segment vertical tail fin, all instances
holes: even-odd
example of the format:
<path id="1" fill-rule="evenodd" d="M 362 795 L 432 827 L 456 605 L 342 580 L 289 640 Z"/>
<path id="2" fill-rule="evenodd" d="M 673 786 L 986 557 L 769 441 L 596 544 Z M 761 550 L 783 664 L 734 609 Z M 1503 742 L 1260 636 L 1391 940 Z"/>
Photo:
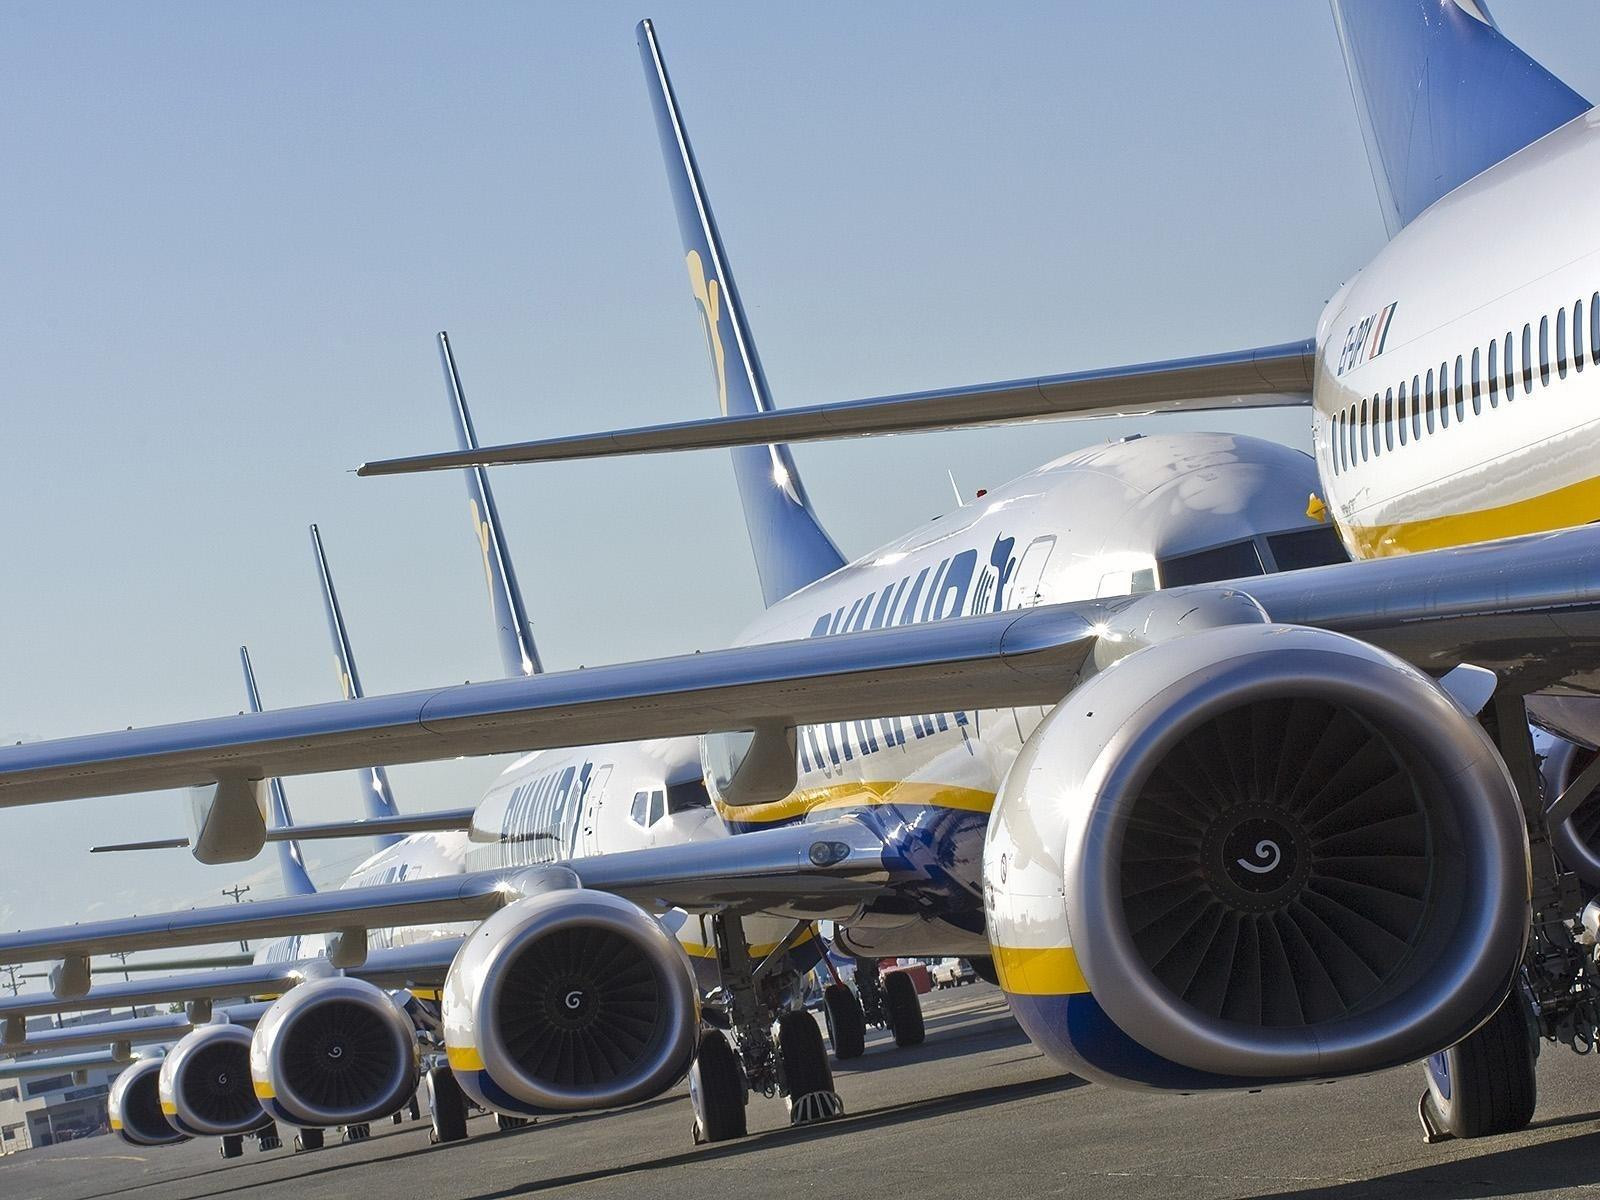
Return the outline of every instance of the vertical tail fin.
<path id="1" fill-rule="evenodd" d="M 1590 108 L 1590 104 L 1505 37 L 1487 11 L 1485 0 L 1332 0 L 1333 12 L 1384 217 L 1391 237 L 1442 195 Z"/>
<path id="2" fill-rule="evenodd" d="M 309 895 L 317 891 L 307 872 L 299 841 L 284 841 L 277 844 L 283 886 L 285 895 Z M 289 828 L 292 824 L 292 819 L 280 780 L 275 777 L 268 781 L 271 828 Z M 255 714 L 263 711 L 247 647 L 240 646 L 240 654 L 250 710 Z"/>
<path id="3" fill-rule="evenodd" d="M 317 526 L 312 524 L 310 532 L 329 628 L 334 648 L 342 693 L 346 699 L 360 698 L 363 694 L 341 610 Z M 399 815 L 385 770 L 379 765 L 359 772 L 364 812 L 371 818 L 395 817 Z M 391 834 L 375 839 L 380 848 L 399 841 L 403 835 Z"/>
<path id="4" fill-rule="evenodd" d="M 465 469 L 472 521 L 482 557 L 499 647 L 507 677 L 533 675 L 543 672 L 528 618 L 485 469 L 477 466 Z M 479 448 L 447 333 L 441 331 L 437 336 L 446 385 L 450 395 L 460 448 L 465 451 Z"/>
<path id="5" fill-rule="evenodd" d="M 685 252 L 691 288 L 706 329 L 721 411 L 725 415 L 748 415 L 772 410 L 769 392 L 651 22 L 647 20 L 638 25 L 639 44 Z M 815 516 L 787 446 L 776 445 L 732 449 L 737 481 L 765 601 L 769 605 L 843 566 L 843 557 Z"/>

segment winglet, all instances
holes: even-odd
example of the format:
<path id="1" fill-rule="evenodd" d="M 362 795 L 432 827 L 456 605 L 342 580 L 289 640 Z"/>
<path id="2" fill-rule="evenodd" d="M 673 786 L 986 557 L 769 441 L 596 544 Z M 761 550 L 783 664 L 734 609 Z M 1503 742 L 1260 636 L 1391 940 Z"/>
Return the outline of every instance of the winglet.
<path id="1" fill-rule="evenodd" d="M 298 841 L 289 840 L 278 843 L 279 864 L 285 895 L 310 895 L 317 891 L 309 876 Z M 289 828 L 293 823 L 281 782 L 277 777 L 268 780 L 271 827 L 275 829 Z M 240 646 L 240 656 L 251 713 L 263 712 L 247 646 Z"/>
<path id="2" fill-rule="evenodd" d="M 310 532 L 329 629 L 334 648 L 342 695 L 347 699 L 359 699 L 363 694 L 346 627 L 317 524 L 311 524 Z M 400 816 L 384 767 L 374 765 L 360 772 L 363 807 L 371 819 L 394 818 Z M 390 834 L 375 839 L 380 849 L 401 840 L 401 834 Z"/>
<path id="3" fill-rule="evenodd" d="M 482 558 L 503 666 L 507 677 L 528 676 L 542 673 L 542 667 L 487 475 L 483 467 L 468 467 L 465 472 L 472 522 Z M 441 360 L 461 451 L 478 450 L 478 443 L 446 331 L 437 334 Z"/>
<path id="4" fill-rule="evenodd" d="M 680 231 L 691 288 L 705 328 L 722 416 L 746 416 L 773 411 L 768 388 L 651 22 L 645 19 L 636 29 Z M 841 554 L 816 517 L 788 448 L 779 444 L 733 449 L 732 454 L 748 530 L 766 604 L 771 604 L 845 565 Z"/>

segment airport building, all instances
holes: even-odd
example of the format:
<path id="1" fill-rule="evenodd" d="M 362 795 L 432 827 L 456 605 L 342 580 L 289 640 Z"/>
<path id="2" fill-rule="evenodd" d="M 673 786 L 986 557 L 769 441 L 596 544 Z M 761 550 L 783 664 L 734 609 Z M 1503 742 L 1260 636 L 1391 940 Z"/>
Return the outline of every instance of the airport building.
<path id="1" fill-rule="evenodd" d="M 122 1069 L 120 1065 L 94 1068 L 76 1074 L 69 1070 L 56 1074 L 27 1077 L 7 1076 L 0 1065 L 0 1156 L 61 1141 L 108 1132 L 107 1096 L 111 1084 Z M 70 1015 L 58 1022 L 62 1026 L 126 1019 L 133 1014 L 129 1008 Z M 58 1027 L 57 1021 L 49 1017 L 29 1019 L 28 1029 L 30 1033 Z M 143 1006 L 136 1013 L 144 1017 L 159 1010 Z"/>

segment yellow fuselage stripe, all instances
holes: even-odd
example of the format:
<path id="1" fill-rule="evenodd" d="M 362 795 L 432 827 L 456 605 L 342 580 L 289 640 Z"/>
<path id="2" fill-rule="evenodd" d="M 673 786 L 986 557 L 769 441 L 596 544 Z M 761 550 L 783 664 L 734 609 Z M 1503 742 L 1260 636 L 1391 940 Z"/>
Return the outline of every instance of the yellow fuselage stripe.
<path id="1" fill-rule="evenodd" d="M 1586 524 L 1600 517 L 1600 476 L 1511 503 L 1466 512 L 1413 521 L 1376 525 L 1342 524 L 1355 543 L 1359 557 L 1370 558 L 1443 548 Z"/>
<path id="2" fill-rule="evenodd" d="M 716 806 L 721 816 L 732 821 L 762 823 L 796 819 L 814 810 L 899 804 L 917 807 L 939 807 L 986 813 L 992 810 L 996 794 L 990 791 L 935 783 L 896 781 L 863 781 L 800 790 L 781 800 L 768 803 L 736 806 L 720 803 Z"/>
<path id="3" fill-rule="evenodd" d="M 1085 993 L 1091 991 L 1072 947 L 1034 948 L 1019 948 L 991 946 L 1001 988 L 1008 993 L 1023 995 L 1055 995 Z"/>

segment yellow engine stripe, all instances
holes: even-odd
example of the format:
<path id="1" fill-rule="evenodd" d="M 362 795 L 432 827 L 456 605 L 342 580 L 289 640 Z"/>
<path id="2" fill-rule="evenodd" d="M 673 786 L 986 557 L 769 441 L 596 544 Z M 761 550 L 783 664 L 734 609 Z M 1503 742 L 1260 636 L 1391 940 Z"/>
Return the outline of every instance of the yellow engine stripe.
<path id="1" fill-rule="evenodd" d="M 1357 545 L 1359 557 L 1371 558 L 1454 546 L 1585 524 L 1600 518 L 1600 477 L 1595 477 L 1519 501 L 1483 509 L 1408 522 L 1367 526 L 1348 524 L 1343 525 Z"/>
<path id="2" fill-rule="evenodd" d="M 477 1048 L 472 1046 L 447 1045 L 447 1058 L 452 1070 L 459 1072 L 473 1072 L 485 1070 L 483 1059 Z"/>
<path id="3" fill-rule="evenodd" d="M 986 813 L 992 810 L 996 794 L 986 790 L 924 782 L 886 781 L 863 781 L 798 791 L 779 801 L 750 805 L 729 805 L 719 802 L 717 806 L 720 815 L 734 821 L 763 823 L 794 819 L 814 810 L 899 804 L 917 807 L 938 807 Z"/>
<path id="4" fill-rule="evenodd" d="M 260 1080 L 253 1080 L 253 1088 L 255 1096 L 259 1099 L 266 1100 L 275 1099 L 275 1091 L 270 1082 L 264 1082 Z"/>
<path id="5" fill-rule="evenodd" d="M 112 1117 L 109 1122 L 110 1128 L 113 1132 L 120 1132 L 123 1127 L 122 1123 L 119 1119 Z"/>
<path id="6" fill-rule="evenodd" d="M 175 1116 L 177 1113 L 176 1105 L 163 1101 L 160 1104 L 161 1111 L 166 1116 Z"/>
<path id="7" fill-rule="evenodd" d="M 1055 995 L 1085 993 L 1091 991 L 1072 947 L 1034 948 L 1019 948 L 991 946 L 1001 988 L 1007 992 L 1020 995 Z"/>

